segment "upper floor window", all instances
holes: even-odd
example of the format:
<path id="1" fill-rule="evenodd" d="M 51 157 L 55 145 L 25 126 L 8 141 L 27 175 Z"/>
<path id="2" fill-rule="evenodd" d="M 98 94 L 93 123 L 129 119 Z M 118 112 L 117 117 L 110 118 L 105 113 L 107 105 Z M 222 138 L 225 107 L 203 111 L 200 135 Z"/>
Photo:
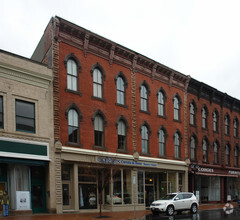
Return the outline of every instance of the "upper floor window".
<path id="1" fill-rule="evenodd" d="M 165 99 L 164 95 L 162 91 L 159 91 L 158 94 L 158 115 L 161 116 L 165 116 Z"/>
<path id="2" fill-rule="evenodd" d="M 141 128 L 141 133 L 142 149 L 142 153 L 146 153 L 145 154 L 149 153 L 149 132 L 147 126 L 143 125 Z"/>
<path id="3" fill-rule="evenodd" d="M 217 111 L 214 111 L 213 114 L 213 131 L 216 132 L 218 131 L 218 115 Z"/>
<path id="4" fill-rule="evenodd" d="M 234 153 L 234 166 L 237 167 L 239 166 L 239 150 L 238 146 L 235 146 Z"/>
<path id="5" fill-rule="evenodd" d="M 190 152 L 191 160 L 196 160 L 196 141 L 194 136 L 192 136 L 190 140 Z"/>
<path id="6" fill-rule="evenodd" d="M 190 103 L 190 123 L 191 125 L 195 125 L 195 107 L 193 103 Z"/>
<path id="7" fill-rule="evenodd" d="M 217 164 L 219 163 L 219 146 L 216 140 L 213 145 L 214 157 L 214 163 Z"/>
<path id="8" fill-rule="evenodd" d="M 207 127 L 207 110 L 204 106 L 202 109 L 202 128 L 206 129 Z"/>
<path id="9" fill-rule="evenodd" d="M 118 131 L 118 149 L 125 150 L 126 148 L 126 126 L 124 122 L 125 121 L 120 120 L 118 123 L 118 127 L 117 125 Z"/>
<path id="10" fill-rule="evenodd" d="M 78 143 L 79 141 L 79 119 L 77 111 L 73 109 L 70 109 L 68 113 L 68 141 L 74 143 Z"/>
<path id="11" fill-rule="evenodd" d="M 225 148 L 225 163 L 226 165 L 230 165 L 230 146 L 227 144 Z"/>
<path id="12" fill-rule="evenodd" d="M 124 79 L 123 81 L 122 77 L 118 77 L 117 80 L 117 103 L 123 105 L 125 104 L 125 90 Z"/>
<path id="13" fill-rule="evenodd" d="M 104 147 L 104 123 L 103 119 L 100 115 L 96 115 L 94 119 L 94 140 L 95 146 L 102 147 Z"/>
<path id="14" fill-rule="evenodd" d="M 18 131 L 22 131 L 26 132 L 35 133 L 35 104 L 33 103 L 20 100 L 16 100 L 15 102 L 16 110 L 16 130 Z"/>
<path id="15" fill-rule="evenodd" d="M 72 59 L 69 59 L 67 62 L 67 88 L 70 90 L 77 91 L 78 87 L 78 77 L 77 66 L 76 62 Z"/>
<path id="16" fill-rule="evenodd" d="M 103 98 L 103 86 L 102 71 L 101 73 L 100 69 L 96 68 L 93 71 L 93 96 L 99 98 Z"/>
<path id="17" fill-rule="evenodd" d="M 141 85 L 140 91 L 141 101 L 141 110 L 144 111 L 148 111 L 148 94 L 147 89 L 145 85 Z"/>
<path id="18" fill-rule="evenodd" d="M 203 162 L 208 162 L 208 143 L 206 139 L 203 139 L 202 147 L 203 151 Z"/>
<path id="19" fill-rule="evenodd" d="M 180 102 L 178 98 L 178 97 L 175 96 L 173 101 L 174 103 L 174 120 L 180 120 Z"/>
<path id="20" fill-rule="evenodd" d="M 181 156 L 180 141 L 180 136 L 178 132 L 175 132 L 174 137 L 175 152 L 175 158 L 180 158 Z"/>
<path id="21" fill-rule="evenodd" d="M 238 120 L 239 119 L 235 118 L 233 123 L 234 127 L 234 137 L 238 137 L 239 129 L 239 125 Z"/>
<path id="22" fill-rule="evenodd" d="M 160 129 L 159 132 L 159 156 L 165 156 L 166 154 L 166 135 L 164 130 L 162 129 Z"/>
<path id="23" fill-rule="evenodd" d="M 3 128 L 3 98 L 4 97 L 0 96 L 0 129 Z"/>
<path id="24" fill-rule="evenodd" d="M 229 135 L 230 133 L 230 119 L 228 114 L 227 114 L 224 119 L 225 123 L 225 135 Z"/>

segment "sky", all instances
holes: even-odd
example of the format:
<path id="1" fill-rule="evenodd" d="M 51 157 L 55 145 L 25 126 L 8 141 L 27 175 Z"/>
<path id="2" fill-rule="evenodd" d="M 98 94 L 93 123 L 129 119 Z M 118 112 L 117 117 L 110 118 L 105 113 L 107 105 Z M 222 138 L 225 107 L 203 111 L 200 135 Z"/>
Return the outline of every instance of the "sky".
<path id="1" fill-rule="evenodd" d="M 222 92 L 240 100 L 240 0 L 114 0 L 12 0 L 0 0 L 0 49 L 26 57 L 30 58 L 34 51 L 48 23 L 53 16 L 59 16 L 73 23 L 91 31 L 171 68 L 185 75 L 189 75 L 195 79 L 211 86 Z"/>

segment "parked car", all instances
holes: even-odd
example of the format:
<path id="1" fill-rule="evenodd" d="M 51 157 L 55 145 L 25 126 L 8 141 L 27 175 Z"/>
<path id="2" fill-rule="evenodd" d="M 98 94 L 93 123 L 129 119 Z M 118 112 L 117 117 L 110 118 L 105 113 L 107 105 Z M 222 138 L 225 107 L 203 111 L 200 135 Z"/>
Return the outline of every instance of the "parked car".
<path id="1" fill-rule="evenodd" d="M 150 208 L 153 214 L 158 214 L 161 212 L 166 212 L 167 215 L 173 215 L 176 210 L 179 214 L 180 213 L 182 212 L 180 211 L 189 210 L 193 213 L 196 213 L 198 209 L 199 203 L 198 205 L 198 201 L 196 197 L 193 193 L 187 192 L 179 192 L 177 193 L 172 193 L 168 194 L 159 200 L 154 201 L 150 206 Z"/>

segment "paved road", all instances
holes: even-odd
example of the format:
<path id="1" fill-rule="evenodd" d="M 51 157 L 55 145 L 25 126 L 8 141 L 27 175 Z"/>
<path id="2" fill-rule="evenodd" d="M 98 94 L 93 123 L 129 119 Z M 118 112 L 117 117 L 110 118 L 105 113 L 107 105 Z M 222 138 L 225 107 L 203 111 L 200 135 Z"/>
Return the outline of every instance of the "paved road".
<path id="1" fill-rule="evenodd" d="M 240 208 L 235 208 L 233 209 L 228 209 L 224 211 L 223 209 L 213 210 L 204 210 L 200 211 L 196 214 L 191 214 L 188 212 L 183 212 L 183 214 L 176 215 L 172 216 L 166 216 L 166 214 L 161 214 L 157 216 L 150 214 L 146 215 L 145 219 L 148 220 L 226 220 L 224 219 L 233 220 L 240 220 Z"/>

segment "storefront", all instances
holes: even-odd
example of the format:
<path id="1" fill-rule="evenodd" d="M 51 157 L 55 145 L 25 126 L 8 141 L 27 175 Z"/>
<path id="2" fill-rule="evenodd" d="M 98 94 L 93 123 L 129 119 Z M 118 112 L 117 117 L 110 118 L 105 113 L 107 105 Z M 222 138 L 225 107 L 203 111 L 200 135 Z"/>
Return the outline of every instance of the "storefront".
<path id="1" fill-rule="evenodd" d="M 46 172 L 48 168 L 49 159 L 48 148 L 49 144 L 40 142 L 29 141 L 17 139 L 6 138 L 0 137 L 0 151 L 1 155 L 0 160 L 0 196 L 5 190 L 8 192 L 10 199 L 10 211 L 17 212 L 28 212 L 32 213 L 39 212 L 46 212 Z"/>
<path id="2" fill-rule="evenodd" d="M 62 171 L 62 206 L 63 212 L 73 210 L 77 212 L 83 210 L 90 209 L 97 210 L 101 201 L 103 209 L 115 211 L 118 210 L 134 210 L 134 205 L 137 210 L 143 210 L 151 204 L 155 200 L 168 193 L 179 191 L 186 191 L 188 187 L 187 182 L 187 176 L 188 168 L 184 161 L 179 161 L 144 157 L 133 155 L 117 154 L 80 149 L 76 149 L 68 147 L 62 147 L 62 151 L 61 155 L 62 163 L 61 169 Z"/>
<path id="3" fill-rule="evenodd" d="M 189 191 L 196 192 L 196 194 L 199 198 L 199 202 L 204 203 L 227 202 L 228 200 L 235 201 L 240 200 L 240 172 L 226 169 L 222 169 L 214 167 L 198 167 L 198 169 L 195 173 L 191 170 L 189 170 Z"/>

